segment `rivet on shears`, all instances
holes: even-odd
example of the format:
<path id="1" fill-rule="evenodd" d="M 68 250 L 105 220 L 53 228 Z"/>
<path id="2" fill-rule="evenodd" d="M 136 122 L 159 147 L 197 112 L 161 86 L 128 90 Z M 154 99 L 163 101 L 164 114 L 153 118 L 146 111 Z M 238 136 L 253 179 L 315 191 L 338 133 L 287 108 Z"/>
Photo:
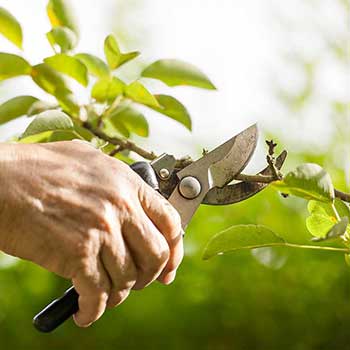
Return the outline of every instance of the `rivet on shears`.
<path id="1" fill-rule="evenodd" d="M 201 185 L 199 181 L 194 177 L 190 176 L 186 176 L 180 181 L 179 186 L 179 191 L 182 196 L 188 199 L 193 199 L 197 197 L 201 192 Z"/>
<path id="2" fill-rule="evenodd" d="M 165 180 L 169 178 L 170 174 L 169 170 L 165 168 L 163 168 L 159 170 L 159 175 L 161 178 L 161 179 Z"/>

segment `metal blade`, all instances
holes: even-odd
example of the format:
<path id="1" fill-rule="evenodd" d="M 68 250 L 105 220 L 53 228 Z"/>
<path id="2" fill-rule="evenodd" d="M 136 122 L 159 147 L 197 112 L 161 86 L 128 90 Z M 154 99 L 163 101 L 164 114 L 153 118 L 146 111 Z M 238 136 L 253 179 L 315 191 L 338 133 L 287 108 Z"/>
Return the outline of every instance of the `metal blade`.
<path id="1" fill-rule="evenodd" d="M 182 219 L 182 224 L 185 228 L 196 210 L 210 189 L 216 186 L 223 186 L 232 181 L 236 174 L 240 173 L 244 168 L 250 159 L 255 149 L 258 135 L 257 126 L 254 124 L 204 156 L 176 173 L 180 184 L 182 179 L 186 177 L 192 177 L 199 181 L 200 185 L 200 192 L 198 196 L 192 199 L 185 198 L 179 191 L 179 185 L 177 185 L 169 198 L 170 203 L 178 210 Z"/>
<path id="2" fill-rule="evenodd" d="M 230 185 L 228 185 L 222 188 L 215 187 L 210 190 L 205 197 L 202 202 L 202 204 L 215 205 L 224 205 L 236 203 L 247 199 L 256 194 L 262 190 L 268 185 L 267 183 L 245 182 L 240 182 Z M 287 156 L 287 152 L 283 151 L 276 159 L 276 167 L 280 170 Z M 257 174 L 268 175 L 272 174 L 271 168 L 269 166 Z"/>

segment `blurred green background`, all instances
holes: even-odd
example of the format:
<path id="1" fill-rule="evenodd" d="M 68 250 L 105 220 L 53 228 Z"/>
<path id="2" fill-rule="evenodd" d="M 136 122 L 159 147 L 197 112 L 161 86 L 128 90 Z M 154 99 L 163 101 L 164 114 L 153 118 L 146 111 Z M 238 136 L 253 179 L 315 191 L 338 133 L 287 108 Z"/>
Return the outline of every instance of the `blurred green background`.
<path id="1" fill-rule="evenodd" d="M 186 255 L 175 282 L 168 287 L 156 283 L 142 291 L 133 292 L 124 304 L 108 312 L 89 329 L 78 329 L 71 320 L 51 334 L 40 334 L 31 326 L 31 317 L 49 301 L 62 293 L 69 283 L 28 262 L 19 261 L 4 255 L 0 255 L 0 331 L 1 349 L 264 349 L 306 350 L 311 349 L 348 349 L 350 342 L 350 268 L 346 265 L 342 254 L 293 250 L 282 248 L 243 251 L 202 262 L 201 255 L 206 242 L 213 234 L 234 224 L 255 223 L 264 224 L 292 242 L 311 243 L 305 226 L 306 202 L 296 198 L 284 199 L 270 188 L 255 197 L 236 205 L 225 207 L 201 207 L 187 230 L 185 240 Z M 201 67 L 218 84 L 219 92 L 211 95 L 206 92 L 176 92 L 193 114 L 194 134 L 188 134 L 176 124 L 167 124 L 174 133 L 171 141 L 156 117 L 151 116 L 151 140 L 136 140 L 158 151 L 197 154 L 202 146 L 207 148 L 222 141 L 253 121 L 258 120 L 263 130 L 262 138 L 271 137 L 290 152 L 284 172 L 303 162 L 317 162 L 329 171 L 337 188 L 349 191 L 350 77 L 350 17 L 348 0 L 325 0 L 245 1 L 165 1 L 88 1 L 84 2 L 72 1 L 73 8 L 86 7 L 76 14 L 83 25 L 82 34 L 91 51 L 102 46 L 102 39 L 97 44 L 99 28 L 102 36 L 114 30 L 126 47 L 146 50 L 146 60 L 170 55 L 191 61 Z M 27 1 L 1 0 L 0 4 L 13 12 L 19 19 L 32 24 L 34 12 L 40 9 L 43 18 L 45 1 L 36 1 L 31 10 Z M 4 100 L 18 92 L 17 81 L 0 84 L 0 98 Z M 264 165 L 264 148 L 262 142 L 250 169 L 257 170 Z M 0 134 L 5 138 L 24 127 L 25 121 L 3 127 Z M 27 29 L 38 37 L 44 33 L 39 24 Z M 33 52 L 41 51 L 39 41 L 37 46 L 30 42 Z M 24 80 L 22 88 L 32 90 Z M 104 18 L 97 16 L 103 9 Z M 84 32 L 89 27 L 91 36 Z"/>

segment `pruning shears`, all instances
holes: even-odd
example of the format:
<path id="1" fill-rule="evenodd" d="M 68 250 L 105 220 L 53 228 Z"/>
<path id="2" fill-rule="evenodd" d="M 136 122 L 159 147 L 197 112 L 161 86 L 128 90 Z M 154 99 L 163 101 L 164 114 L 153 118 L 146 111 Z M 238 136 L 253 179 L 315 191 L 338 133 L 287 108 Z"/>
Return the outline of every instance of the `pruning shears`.
<path id="1" fill-rule="evenodd" d="M 132 169 L 141 176 L 145 182 L 164 196 L 180 214 L 183 229 L 185 229 L 196 211 L 201 204 L 218 205 L 227 205 L 242 201 L 256 194 L 266 187 L 266 183 L 249 182 L 241 181 L 230 184 L 235 177 L 245 168 L 252 156 L 257 145 L 258 133 L 257 126 L 254 124 L 211 151 L 205 154 L 199 159 L 180 169 L 176 167 L 176 160 L 172 155 L 163 154 L 152 162 L 137 162 L 131 165 Z M 60 298 L 53 301 L 34 317 L 33 321 L 35 328 L 42 332 L 50 332 L 56 328 L 78 311 L 78 294 L 72 286 Z M 287 154 L 284 150 L 277 158 L 275 164 L 279 170 L 282 166 Z M 258 174 L 265 175 L 271 175 L 271 168 L 267 167 Z"/>

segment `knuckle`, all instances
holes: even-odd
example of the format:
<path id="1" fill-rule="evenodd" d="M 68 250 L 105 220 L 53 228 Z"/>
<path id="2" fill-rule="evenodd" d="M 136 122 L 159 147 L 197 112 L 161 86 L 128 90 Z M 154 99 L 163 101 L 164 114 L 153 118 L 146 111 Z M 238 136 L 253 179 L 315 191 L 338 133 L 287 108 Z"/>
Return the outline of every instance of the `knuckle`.
<path id="1" fill-rule="evenodd" d="M 164 220 L 164 226 L 166 230 L 170 232 L 174 232 L 176 235 L 181 229 L 181 218 L 179 214 L 175 208 L 167 201 L 166 201 L 164 206 L 166 209 L 166 214 Z"/>
<path id="2" fill-rule="evenodd" d="M 157 273 L 167 262 L 169 258 L 170 254 L 169 249 L 165 248 L 153 252 L 149 255 L 147 264 L 144 266 L 144 270 L 146 273 L 153 274 Z"/>
<path id="3" fill-rule="evenodd" d="M 89 258 L 90 254 L 90 243 L 86 241 L 82 240 L 83 241 L 75 242 L 72 246 L 73 251 L 74 249 L 75 258 L 82 264 L 82 268 L 84 268 L 86 264 L 86 260 Z"/>
<path id="4" fill-rule="evenodd" d="M 90 258 L 96 249 L 96 233 L 92 233 L 93 230 L 91 230 L 87 232 L 80 236 L 80 239 L 77 239 L 72 245 L 72 249 L 74 250 L 74 254 L 77 259 L 82 262 L 86 262 L 84 261 Z"/>
<path id="5" fill-rule="evenodd" d="M 130 220 L 135 217 L 135 202 L 134 197 L 132 192 L 132 188 L 117 189 L 116 186 L 113 195 L 112 203 L 115 203 L 121 216 L 125 218 L 129 218 Z"/>
<path id="6" fill-rule="evenodd" d="M 137 272 L 136 267 L 132 266 L 133 267 L 129 267 L 126 271 L 122 272 L 121 273 L 121 278 L 119 279 L 117 284 L 116 287 L 119 290 L 130 290 L 134 285 L 137 279 Z"/>
<path id="7" fill-rule="evenodd" d="M 131 289 L 135 283 L 137 279 L 137 271 L 136 267 L 132 264 L 124 274 L 123 282 L 121 284 L 123 288 L 121 289 Z"/>

